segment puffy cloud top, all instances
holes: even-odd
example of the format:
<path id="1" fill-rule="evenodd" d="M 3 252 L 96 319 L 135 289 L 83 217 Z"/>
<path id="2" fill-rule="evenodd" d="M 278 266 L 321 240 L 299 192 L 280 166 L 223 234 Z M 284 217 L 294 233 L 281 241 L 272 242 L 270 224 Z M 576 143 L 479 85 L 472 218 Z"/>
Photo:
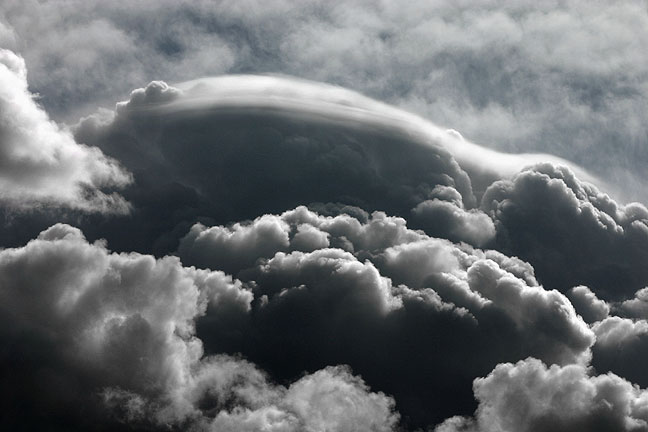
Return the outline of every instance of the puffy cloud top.
<path id="1" fill-rule="evenodd" d="M 3 344 L 13 348 L 0 353 L 2 382 L 21 386 L 3 386 L 2 399 L 10 402 L 11 416 L 4 425 L 20 427 L 45 427 L 51 419 L 48 410 L 59 410 L 59 428 L 95 428 L 94 422 L 105 422 L 113 427 L 146 427 L 190 426 L 194 430 L 266 430 L 279 431 L 330 430 L 389 431 L 399 418 L 393 411 L 394 401 L 382 393 L 371 393 L 367 385 L 345 367 L 329 367 L 302 378 L 287 388 L 273 384 L 253 364 L 234 357 L 220 356 L 204 357 L 201 341 L 195 335 L 194 319 L 206 312 L 230 316 L 249 312 L 252 294 L 237 281 L 222 273 L 182 267 L 177 258 L 169 257 L 158 260 L 146 255 L 110 253 L 101 241 L 90 245 L 79 230 L 61 223 L 52 227 L 24 247 L 0 251 L 0 308 L 2 312 L 0 338 Z M 114 423 L 115 415 L 127 424 Z M 94 417 L 83 417 L 91 411 Z M 61 388 L 66 390 L 60 399 Z"/>
<path id="2" fill-rule="evenodd" d="M 497 366 L 487 377 L 475 380 L 474 387 L 479 406 L 473 419 L 455 417 L 436 428 L 435 432 L 459 432 L 524 431 L 537 432 L 587 430 L 592 431 L 648 431 L 648 393 L 620 377 L 613 374 L 589 376 L 586 368 L 580 365 L 554 366 L 548 367 L 533 358 L 513 364 L 508 363 Z"/>
<path id="3" fill-rule="evenodd" d="M 612 6 L 575 0 L 556 4 L 418 2 L 406 8 L 395 2 L 285 2 L 45 2 L 7 0 L 0 5 L 0 44 L 26 56 L 0 50 L 0 328 L 0 398 L 3 402 L 2 427 L 16 430 L 365 431 L 482 431 L 648 431 L 645 358 L 648 353 L 648 211 L 643 204 L 620 204 L 618 197 L 639 196 L 646 160 L 646 50 L 648 13 L 644 5 L 622 0 Z M 71 121 L 121 97 L 127 100 L 83 118 L 71 129 L 50 119 Z M 567 156 L 598 173 L 605 182 L 558 157 L 529 151 Z M 401 107 L 462 131 L 441 128 Z M 278 72 L 326 82 L 321 83 L 267 73 Z"/>
<path id="4" fill-rule="evenodd" d="M 512 178 L 493 183 L 484 194 L 481 208 L 495 220 L 498 247 L 505 252 L 516 255 L 532 263 L 543 283 L 565 291 L 576 285 L 585 284 L 603 299 L 625 299 L 648 283 L 648 268 L 644 264 L 648 258 L 648 211 L 644 205 L 637 203 L 619 205 L 607 195 L 594 186 L 580 180 L 567 168 L 545 163 L 524 170 Z"/>

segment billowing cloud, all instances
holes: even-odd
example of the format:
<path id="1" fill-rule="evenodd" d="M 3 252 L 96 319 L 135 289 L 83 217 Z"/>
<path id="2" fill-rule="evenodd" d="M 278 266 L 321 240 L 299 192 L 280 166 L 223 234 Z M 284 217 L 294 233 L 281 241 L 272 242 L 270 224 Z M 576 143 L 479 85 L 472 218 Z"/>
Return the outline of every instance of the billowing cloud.
<path id="1" fill-rule="evenodd" d="M 0 45 L 12 49 L 0 51 L 0 341 L 1 427 L 18 430 L 363 431 L 429 430 L 450 431 L 648 430 L 645 360 L 648 350 L 648 209 L 624 199 L 645 196 L 646 131 L 648 8 L 632 1 L 593 5 L 578 0 L 549 4 L 415 2 L 406 8 L 395 2 L 257 2 L 45 2 L 7 0 L 0 5 Z"/>
<path id="2" fill-rule="evenodd" d="M 487 245 L 495 239 L 495 227 L 490 217 L 477 209 L 465 210 L 461 195 L 454 189 L 438 185 L 432 192 L 430 199 L 419 203 L 412 211 L 412 220 L 420 226 L 424 227 L 425 231 L 431 235 L 437 235 L 455 241 L 464 241 L 477 246 Z"/>
<path id="3" fill-rule="evenodd" d="M 604 372 L 611 371 L 624 377 L 644 387 L 648 387 L 648 375 L 643 363 L 648 353 L 648 322 L 644 320 L 636 320 L 614 316 L 594 324 L 593 329 L 596 335 L 596 343 L 593 348 L 594 354 L 593 365 L 600 371 Z"/>
<path id="4" fill-rule="evenodd" d="M 23 285 L 25 297 L 7 295 L 8 327 L 25 327 L 56 354 L 49 369 L 59 372 L 65 386 L 78 386 L 67 403 L 56 408 L 45 391 L 43 399 L 20 396 L 30 411 L 40 404 L 59 411 L 78 402 L 82 393 L 95 395 L 85 407 L 108 421 L 135 428 L 190 424 L 199 429 L 236 430 L 325 428 L 332 418 L 331 430 L 429 427 L 455 415 L 468 415 L 476 408 L 470 383 L 502 363 L 533 357 L 552 366 L 592 365 L 601 372 L 612 371 L 642 382 L 642 375 L 622 355 L 610 366 L 602 329 L 618 312 L 643 280 L 640 266 L 647 210 L 640 203 L 621 206 L 563 165 L 537 164 L 513 174 L 535 158 L 527 155 L 508 157 L 486 150 L 472 154 L 473 143 L 411 115 L 343 89 L 283 78 L 239 76 L 199 80 L 172 87 L 158 80 L 134 92 L 112 112 L 105 111 L 82 120 L 75 128 L 75 140 L 96 146 L 133 173 L 134 182 L 121 192 L 133 207 L 129 217 L 80 219 L 91 239 L 104 234 L 121 254 L 110 253 L 103 242 L 88 243 L 78 229 L 56 224 L 26 246 L 3 251 L 9 255 L 23 253 L 25 263 L 6 270 L 7 293 Z M 37 266 L 55 262 L 46 279 L 29 280 L 23 275 L 40 275 Z M 27 301 L 41 287 L 54 287 L 40 304 Z M 15 379 L 35 386 L 30 365 Z M 333 402 L 347 398 L 355 400 L 352 412 Z M 178 254 L 158 259 L 128 251 Z M 73 312 L 68 321 L 54 308 L 64 304 Z M 84 424 L 81 418 L 63 416 L 64 425 Z M 106 298 L 107 292 L 123 285 L 127 290 Z M 8 332 L 6 340 L 14 343 L 18 336 Z M 573 269 L 564 268 L 569 255 Z M 28 322 L 33 314 L 44 320 Z"/>
<path id="5" fill-rule="evenodd" d="M 75 128 L 76 139 L 99 147 L 107 154 L 119 160 L 135 175 L 135 185 L 123 193 L 137 210 L 131 222 L 139 227 L 126 229 L 134 234 L 130 244 L 121 244 L 123 237 L 114 240 L 115 248 L 163 254 L 175 249 L 179 236 L 199 218 L 219 224 L 252 218 L 268 212 L 277 213 L 297 205 L 337 202 L 412 218 L 413 223 L 435 235 L 478 245 L 487 245 L 495 235 L 492 223 L 484 213 L 476 209 L 477 200 L 492 181 L 510 176 L 534 161 L 553 159 L 546 155 L 515 155 L 499 153 L 469 142 L 455 132 L 444 130 L 416 116 L 342 88 L 293 79 L 265 76 L 226 76 L 186 82 L 175 87 L 157 81 L 133 92 L 129 100 L 118 104 L 114 113 L 105 112 L 85 118 Z M 114 228 L 103 225 L 101 233 L 109 232 Z"/>
<path id="6" fill-rule="evenodd" d="M 610 313 L 610 305 L 606 302 L 600 299 L 586 286 L 576 286 L 568 291 L 566 294 L 575 308 L 579 315 L 581 315 L 586 322 L 591 323 L 600 321 L 608 317 Z"/>
<path id="7" fill-rule="evenodd" d="M 485 432 L 504 431 L 537 432 L 586 430 L 591 431 L 648 431 L 648 393 L 620 377 L 613 374 L 590 376 L 587 369 L 581 365 L 557 366 L 548 367 L 536 359 L 528 359 L 514 364 L 509 363 L 499 365 L 486 377 L 475 380 L 474 387 L 479 406 L 473 418 L 455 417 L 447 420 L 435 429 L 436 432 Z"/>
<path id="8" fill-rule="evenodd" d="M 72 121 L 95 110 L 96 105 L 109 106 L 132 89 L 152 80 L 178 82 L 226 73 L 281 73 L 348 87 L 409 110 L 460 131 L 471 140 L 505 151 L 551 153 L 576 162 L 605 178 L 623 198 L 645 199 L 646 129 L 647 74 L 648 12 L 642 2 L 627 0 L 606 4 L 574 0 L 563 2 L 489 2 L 458 4 L 453 1 L 414 1 L 405 8 L 397 1 L 384 1 L 375 7 L 362 0 L 334 3 L 318 0 L 298 2 L 249 0 L 242 2 L 149 1 L 136 3 L 123 1 L 71 3 L 7 0 L 0 6 L 6 30 L 0 33 L 0 42 L 25 54 L 36 90 L 43 95 L 43 103 L 59 117 Z"/>
<path id="9" fill-rule="evenodd" d="M 551 363 L 565 364 L 587 362 L 594 335 L 562 294 L 539 287 L 529 264 L 494 251 L 484 251 L 438 239 L 407 228 L 405 220 L 377 212 L 363 221 L 348 215 L 322 216 L 303 207 L 278 215 L 266 215 L 246 224 L 209 227 L 198 224 L 181 240 L 179 254 L 184 263 L 233 272 L 251 286 L 255 296 L 249 322 L 238 322 L 228 337 L 217 334 L 224 321 L 209 311 L 198 322 L 198 334 L 205 342 L 206 350 L 218 352 L 220 346 L 226 345 L 240 351 L 276 376 L 289 380 L 299 375 L 303 369 L 314 371 L 328 364 L 349 364 L 375 387 L 395 396 L 399 410 L 414 427 L 430 424 L 456 412 L 471 410 L 470 383 L 473 377 L 488 371 L 503 359 L 520 359 L 532 355 Z"/>
<path id="10" fill-rule="evenodd" d="M 121 196 L 101 189 L 123 187 L 132 179 L 115 160 L 107 157 L 96 147 L 91 147 L 75 142 L 71 132 L 56 125 L 37 104 L 27 86 L 27 72 L 24 60 L 9 50 L 0 49 L 0 204 L 19 210 L 43 206 L 66 207 L 86 212 L 123 213 L 128 212 L 128 205 Z"/>
<path id="11" fill-rule="evenodd" d="M 357 206 L 370 211 L 378 210 L 399 215 L 408 215 L 417 204 L 427 199 L 438 184 L 456 189 L 467 207 L 476 203 L 469 177 L 438 139 L 431 142 L 414 136 L 375 107 L 388 111 L 393 109 L 347 90 L 316 84 L 270 77 L 226 77 L 187 84 L 185 89 L 174 88 L 160 82 L 153 82 L 147 88 L 134 91 L 129 101 L 118 104 L 114 115 L 89 117 L 76 127 L 76 139 L 98 146 L 107 154 L 120 160 L 134 175 L 135 184 L 123 193 L 136 209 L 127 229 L 133 236 L 130 244 L 121 245 L 124 235 L 115 240 L 117 249 L 142 249 L 140 245 L 159 253 L 167 253 L 175 249 L 177 240 L 198 219 L 223 223 L 256 217 L 267 212 L 277 213 L 301 204 L 340 202 Z M 125 230 L 121 220 L 118 231 Z M 441 138 L 445 132 L 437 128 Z"/>
<path id="12" fill-rule="evenodd" d="M 253 294 L 238 282 L 222 273 L 182 267 L 177 258 L 169 257 L 159 260 L 143 255 L 110 253 L 103 242 L 88 243 L 78 229 L 60 224 L 52 227 L 22 248 L 0 250 L 0 307 L 2 311 L 1 344 L 12 349 L 3 351 L 0 357 L 3 384 L 2 397 L 11 416 L 2 421 L 6 427 L 21 427 L 96 428 L 95 422 L 105 422 L 113 427 L 144 427 L 191 426 L 199 430 L 269 430 L 276 431 L 323 430 L 339 431 L 352 430 L 390 431 L 398 419 L 393 410 L 393 400 L 380 393 L 371 393 L 365 383 L 344 367 L 328 367 L 298 380 L 287 388 L 274 384 L 251 363 L 229 356 L 204 357 L 202 344 L 195 334 L 194 319 L 208 310 L 229 316 L 248 313 Z"/>
<path id="13" fill-rule="evenodd" d="M 481 208 L 494 219 L 497 232 L 496 239 L 497 247 L 504 252 L 518 256 L 532 263 L 540 280 L 545 284 L 565 291 L 577 285 L 586 285 L 602 299 L 626 299 L 648 282 L 648 268 L 644 265 L 648 258 L 648 211 L 644 205 L 635 203 L 624 206 L 617 203 L 606 194 L 590 184 L 580 181 L 567 167 L 557 167 L 551 164 L 541 164 L 524 170 L 512 178 L 493 183 L 483 196 Z"/>

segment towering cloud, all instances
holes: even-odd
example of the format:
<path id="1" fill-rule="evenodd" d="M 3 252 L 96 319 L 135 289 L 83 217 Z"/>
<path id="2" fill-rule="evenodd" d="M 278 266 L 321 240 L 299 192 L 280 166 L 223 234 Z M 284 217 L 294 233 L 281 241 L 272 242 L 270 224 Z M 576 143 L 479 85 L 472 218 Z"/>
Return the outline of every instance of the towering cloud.
<path id="1" fill-rule="evenodd" d="M 175 87 L 157 81 L 133 92 L 129 100 L 118 105 L 114 113 L 106 112 L 86 118 L 74 129 L 77 140 L 95 145 L 125 165 L 135 176 L 136 184 L 123 193 L 136 209 L 132 220 L 114 227 L 103 224 L 95 235 L 96 223 L 89 226 L 91 236 L 107 235 L 116 248 L 163 254 L 176 249 L 177 240 L 197 219 L 212 223 L 226 223 L 255 217 L 267 212 L 277 213 L 301 204 L 339 202 L 406 217 L 413 215 L 412 223 L 435 235 L 485 246 L 493 239 L 494 229 L 488 217 L 476 209 L 477 200 L 492 181 L 511 175 L 535 161 L 553 158 L 543 155 L 509 155 L 492 151 L 467 141 L 455 132 L 444 130 L 418 117 L 342 88 L 293 79 L 262 76 L 227 76 L 187 82 Z M 132 236 L 110 236 L 114 229 L 131 231 Z"/>

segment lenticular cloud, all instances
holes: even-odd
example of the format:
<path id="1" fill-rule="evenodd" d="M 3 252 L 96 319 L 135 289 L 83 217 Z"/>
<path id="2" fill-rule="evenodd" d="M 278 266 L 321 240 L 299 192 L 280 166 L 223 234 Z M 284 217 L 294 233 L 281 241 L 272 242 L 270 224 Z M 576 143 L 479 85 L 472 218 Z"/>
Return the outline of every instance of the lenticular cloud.
<path id="1" fill-rule="evenodd" d="M 70 133 L 53 124 L 28 94 L 21 59 L 5 51 L 1 78 L 21 85 L 3 87 L 2 210 L 31 207 L 33 212 L 14 216 L 21 224 L 0 252 L 0 323 L 2 398 L 6 403 L 3 427 L 61 430 L 322 431 L 376 431 L 421 430 L 451 431 L 648 430 L 648 377 L 636 359 L 648 352 L 645 261 L 648 248 L 648 211 L 641 203 L 622 205 L 603 192 L 604 184 L 578 167 L 544 155 L 507 155 L 488 150 L 420 118 L 342 88 L 278 77 L 234 76 L 198 80 L 172 86 L 158 80 L 134 92 L 114 109 L 83 118 Z M 108 218 L 100 213 L 127 208 L 131 213 Z M 53 204 L 68 208 L 69 214 L 50 213 Z"/>

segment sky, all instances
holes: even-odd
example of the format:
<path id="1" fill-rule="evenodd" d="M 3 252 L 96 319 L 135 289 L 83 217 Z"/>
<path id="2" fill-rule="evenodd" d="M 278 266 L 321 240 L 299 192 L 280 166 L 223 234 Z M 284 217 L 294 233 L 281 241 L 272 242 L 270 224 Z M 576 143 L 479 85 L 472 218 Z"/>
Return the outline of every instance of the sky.
<path id="1" fill-rule="evenodd" d="M 648 431 L 648 191 L 648 4 L 644 1 L 332 1 L 143 1 L 5 0 L 0 5 L 0 427 L 4 430 L 344 432 L 351 431 L 448 432 Z"/>

